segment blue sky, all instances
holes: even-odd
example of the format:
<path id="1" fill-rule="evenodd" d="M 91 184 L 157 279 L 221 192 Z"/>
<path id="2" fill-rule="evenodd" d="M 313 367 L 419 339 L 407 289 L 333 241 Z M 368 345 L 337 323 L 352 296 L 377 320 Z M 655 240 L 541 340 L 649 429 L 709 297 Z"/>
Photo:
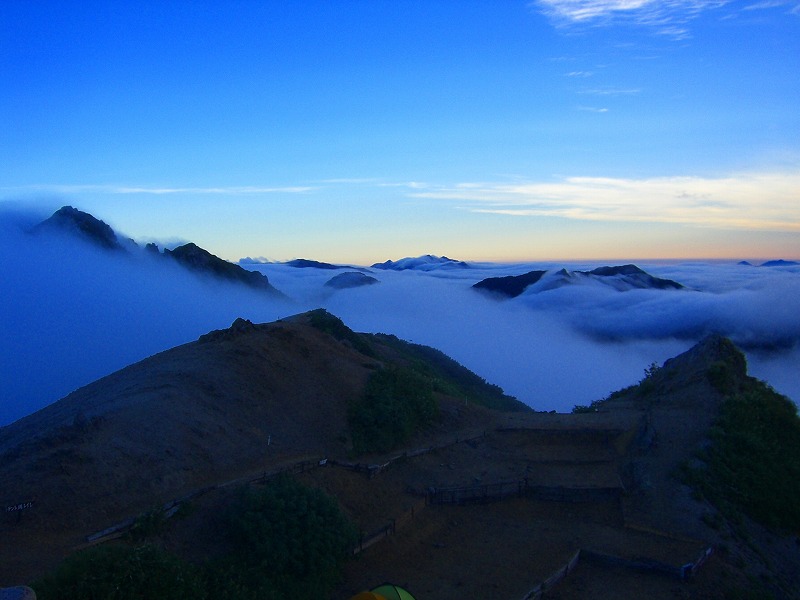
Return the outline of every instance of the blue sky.
<path id="1" fill-rule="evenodd" d="M 258 255 L 279 261 L 297 257 L 362 264 L 431 252 L 468 260 L 663 258 L 800 258 L 800 1 L 594 0 L 396 2 L 58 2 L 5 0 L 0 6 L 0 199 L 48 210 L 67 203 L 91 212 L 137 240 L 190 240 L 227 259 Z"/>

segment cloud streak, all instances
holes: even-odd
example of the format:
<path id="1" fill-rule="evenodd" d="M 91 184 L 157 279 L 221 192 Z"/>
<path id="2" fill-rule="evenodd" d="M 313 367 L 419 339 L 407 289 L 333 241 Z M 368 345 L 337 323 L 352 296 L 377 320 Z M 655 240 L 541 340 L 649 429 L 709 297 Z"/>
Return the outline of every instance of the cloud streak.
<path id="1" fill-rule="evenodd" d="M 586 177 L 571 177 L 551 183 L 463 183 L 448 187 L 444 186 L 410 194 L 415 197 L 459 201 L 465 210 L 525 217 L 558 217 L 568 219 L 595 221 L 672 223 L 716 228 L 800 232 L 800 173 L 762 173 L 737 175 L 720 178 L 684 177 L 665 177 L 641 179 Z"/>
<path id="2" fill-rule="evenodd" d="M 157 195 L 251 195 L 281 193 L 300 194 L 320 189 L 313 186 L 285 186 L 281 187 L 257 186 L 223 186 L 201 187 L 155 186 L 96 185 L 92 184 L 43 184 L 12 188 L 5 188 L 5 191 L 19 192 L 23 191 L 62 194 L 100 193 L 116 195 L 138 194 Z"/>
<path id="3" fill-rule="evenodd" d="M 560 27 L 581 26 L 606 26 L 620 23 L 654 28 L 657 33 L 677 39 L 689 38 L 689 32 L 685 25 L 704 12 L 725 6 L 730 0 L 537 0 L 529 4 L 532 8 L 546 15 Z"/>

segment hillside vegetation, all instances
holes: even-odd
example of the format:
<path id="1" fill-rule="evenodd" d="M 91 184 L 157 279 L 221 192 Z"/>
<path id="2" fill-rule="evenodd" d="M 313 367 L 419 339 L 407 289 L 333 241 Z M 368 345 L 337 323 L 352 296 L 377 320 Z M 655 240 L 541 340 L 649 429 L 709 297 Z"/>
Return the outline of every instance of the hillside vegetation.
<path id="1" fill-rule="evenodd" d="M 718 419 L 710 432 L 710 444 L 698 454 L 697 459 L 684 467 L 685 479 L 725 515 L 738 522 L 742 513 L 769 527 L 800 533 L 800 421 L 795 404 L 762 382 L 750 378 L 739 390 L 731 377 L 727 365 L 716 365 L 709 373 L 715 386 L 727 394 L 721 405 Z"/>
<path id="2" fill-rule="evenodd" d="M 506 395 L 500 387 L 490 383 L 437 349 L 431 347 L 405 341 L 389 334 L 374 334 L 371 338 L 383 345 L 392 348 L 404 359 L 411 362 L 415 370 L 429 377 L 433 382 L 435 391 L 456 397 L 465 399 L 470 402 L 496 410 L 518 412 L 530 411 L 530 407 L 511 396 Z"/>
<path id="3" fill-rule="evenodd" d="M 438 414 L 438 405 L 434 397 L 434 381 L 413 368 L 393 366 L 373 373 L 368 381 L 364 395 L 350 403 L 348 414 L 348 422 L 352 439 L 354 455 L 388 452 L 406 441 L 423 427 L 432 423 Z"/>
<path id="4" fill-rule="evenodd" d="M 499 410 L 514 411 L 530 411 L 528 407 L 515 399 L 505 395 L 500 387 L 490 384 L 443 353 L 433 348 L 403 341 L 393 335 L 356 333 L 335 316 L 323 309 L 317 309 L 306 314 L 309 325 L 347 344 L 365 356 L 386 361 L 384 366 L 375 370 L 370 376 L 363 394 L 351 400 L 348 407 L 348 423 L 352 440 L 352 455 L 388 452 L 406 442 L 423 428 L 433 423 L 439 414 L 437 396 L 441 395 L 464 399 L 479 405 Z"/>
<path id="5" fill-rule="evenodd" d="M 32 584 L 39 600 L 132 600 L 140 598 L 155 598 L 167 600 L 279 600 L 288 598 L 313 599 L 327 596 L 340 577 L 342 566 L 357 538 L 355 528 L 341 512 L 335 500 L 319 490 L 306 487 L 285 476 L 260 489 L 241 488 L 238 501 L 228 510 L 222 543 L 229 547 L 225 556 L 199 564 L 193 564 L 152 543 L 95 547 L 76 554 L 64 561 L 55 571 Z"/>

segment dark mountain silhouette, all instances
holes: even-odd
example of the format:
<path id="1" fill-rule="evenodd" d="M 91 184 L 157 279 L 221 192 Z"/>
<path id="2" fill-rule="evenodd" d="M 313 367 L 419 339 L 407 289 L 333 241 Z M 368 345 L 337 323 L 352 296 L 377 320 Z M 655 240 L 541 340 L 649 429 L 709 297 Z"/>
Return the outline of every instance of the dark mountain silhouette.
<path id="1" fill-rule="evenodd" d="M 672 280 L 654 277 L 638 267 L 632 264 L 618 266 L 606 266 L 597 268 L 587 272 L 577 271 L 576 273 L 600 277 L 617 278 L 626 286 L 631 288 L 650 289 L 682 289 L 684 286 Z"/>
<path id="2" fill-rule="evenodd" d="M 498 294 L 512 298 L 519 296 L 528 286 L 539 281 L 547 271 L 536 270 L 517 276 L 508 276 L 487 278 L 473 285 L 473 288 Z"/>
<path id="3" fill-rule="evenodd" d="M 284 295 L 271 285 L 267 277 L 261 273 L 245 269 L 236 264 L 224 260 L 199 247 L 193 243 L 188 243 L 172 250 L 164 249 L 163 255 L 174 260 L 186 268 L 198 273 L 212 276 L 235 283 L 240 283 L 259 290 L 264 290 L 275 296 L 282 296 Z"/>
<path id="4" fill-rule="evenodd" d="M 379 283 L 379 280 L 373 277 L 357 271 L 350 271 L 341 273 L 333 277 L 325 283 L 325 286 L 336 289 L 342 289 L 359 287 L 367 285 L 371 285 Z"/>
<path id="5" fill-rule="evenodd" d="M 58 210 L 50 217 L 33 228 L 33 233 L 44 233 L 50 231 L 55 231 L 71 233 L 82 239 L 105 249 L 114 250 L 125 250 L 113 229 L 107 224 L 88 213 L 78 210 L 71 206 L 64 206 Z"/>
<path id="6" fill-rule="evenodd" d="M 276 297 L 285 297 L 282 293 L 271 285 L 267 277 L 260 273 L 247 270 L 238 265 L 220 258 L 192 243 L 188 243 L 170 250 L 164 249 L 163 254 L 155 243 L 148 243 L 144 248 L 145 252 L 151 255 L 162 255 L 172 259 L 179 264 L 197 274 L 206 275 L 267 292 Z M 50 232 L 58 232 L 70 234 L 104 249 L 114 251 L 127 252 L 141 249 L 133 240 L 125 239 L 123 244 L 115 231 L 108 225 L 90 214 L 68 206 L 64 206 L 47 219 L 34 227 L 32 232 L 38 234 Z"/>
<path id="7" fill-rule="evenodd" d="M 764 262 L 759 266 L 766 267 L 774 267 L 791 266 L 795 266 L 800 265 L 800 262 L 780 259 L 776 260 L 772 260 Z"/>
<path id="8" fill-rule="evenodd" d="M 473 285 L 474 289 L 496 293 L 501 297 L 513 298 L 520 295 L 531 286 L 538 293 L 568 285 L 573 285 L 592 281 L 602 283 L 620 291 L 636 289 L 653 289 L 664 290 L 685 288 L 679 283 L 671 280 L 654 277 L 635 265 L 629 264 L 620 266 L 606 266 L 587 271 L 569 271 L 563 268 L 557 271 L 531 271 L 517 276 L 495 277 L 485 279 Z"/>
<path id="9" fill-rule="evenodd" d="M 300 258 L 288 261 L 285 264 L 292 267 L 299 268 L 312 268 L 334 270 L 348 267 L 339 266 L 329 263 L 313 260 Z"/>
<path id="10" fill-rule="evenodd" d="M 458 261 L 444 256 L 440 257 L 428 254 L 418 257 L 407 257 L 396 261 L 388 260 L 382 263 L 376 263 L 372 265 L 372 268 L 384 270 L 413 270 L 428 271 L 440 269 L 451 269 L 455 268 L 459 269 L 470 268 L 469 264 L 463 261 Z"/>

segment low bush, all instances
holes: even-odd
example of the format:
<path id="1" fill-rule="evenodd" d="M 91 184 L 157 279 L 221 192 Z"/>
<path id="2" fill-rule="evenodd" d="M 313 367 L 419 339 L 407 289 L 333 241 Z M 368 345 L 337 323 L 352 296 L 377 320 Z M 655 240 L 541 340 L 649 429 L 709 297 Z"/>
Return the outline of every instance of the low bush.
<path id="1" fill-rule="evenodd" d="M 389 366 L 373 373 L 370 377 L 364 395 L 351 404 L 348 411 L 348 420 L 355 454 L 387 452 L 408 440 L 415 431 L 433 421 L 438 416 L 438 405 L 434 397 L 434 381 L 410 367 Z"/>
<path id="2" fill-rule="evenodd" d="M 40 600 L 135 600 L 146 598 L 165 600 L 305 600 L 328 597 L 357 541 L 356 531 L 339 509 L 335 500 L 318 490 L 301 485 L 287 476 L 282 476 L 257 491 L 246 487 L 228 515 L 228 535 L 231 549 L 225 558 L 201 565 L 193 565 L 170 553 L 153 545 L 128 545 L 98 546 L 75 554 L 67 559 L 51 574 L 31 584 Z"/>
<path id="3" fill-rule="evenodd" d="M 223 597 L 235 590 L 239 599 L 244 591 L 258 598 L 309 598 L 326 597 L 340 576 L 342 566 L 351 553 L 357 539 L 356 530 L 339 509 L 335 500 L 319 490 L 305 486 L 286 476 L 280 476 L 260 490 L 246 488 L 229 518 L 229 535 L 235 549 L 230 556 L 216 566 L 212 578 L 222 584 L 222 589 L 212 589 L 212 597 Z"/>
<path id="4" fill-rule="evenodd" d="M 530 411 L 529 407 L 515 398 L 505 394 L 499 386 L 492 384 L 435 348 L 405 341 L 388 334 L 375 334 L 371 337 L 381 344 L 393 349 L 402 355 L 414 369 L 432 379 L 435 387 L 435 391 L 447 395 L 466 398 L 473 403 L 503 411 Z"/>
<path id="5" fill-rule="evenodd" d="M 132 600 L 144 598 L 157 598 L 167 600 L 195 600 L 206 597 L 204 579 L 198 569 L 182 561 L 173 555 L 152 545 L 136 546 L 99 546 L 78 553 L 68 558 L 51 574 L 31 584 L 39 600 Z"/>
<path id="6" fill-rule="evenodd" d="M 752 380 L 744 391 L 724 399 L 718 419 L 711 432 L 711 444 L 700 456 L 702 465 L 686 466 L 684 472 L 686 479 L 728 517 L 734 519 L 739 511 L 770 527 L 800 532 L 800 503 L 796 502 L 800 494 L 800 421 L 795 404 L 765 384 Z"/>

